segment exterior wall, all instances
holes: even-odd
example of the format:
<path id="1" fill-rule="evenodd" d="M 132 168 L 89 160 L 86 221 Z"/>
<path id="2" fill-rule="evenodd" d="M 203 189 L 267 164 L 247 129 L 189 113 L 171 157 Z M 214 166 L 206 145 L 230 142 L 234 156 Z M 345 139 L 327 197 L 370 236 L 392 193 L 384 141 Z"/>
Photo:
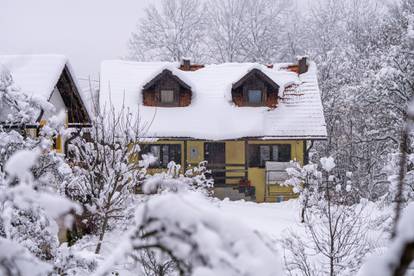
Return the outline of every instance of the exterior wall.
<path id="1" fill-rule="evenodd" d="M 195 165 L 204 160 L 204 142 L 202 141 L 191 141 L 191 140 L 187 142 L 187 159 L 189 164 Z"/>
<path id="2" fill-rule="evenodd" d="M 150 86 L 143 90 L 143 104 L 146 106 L 152 106 L 175 107 L 184 107 L 190 105 L 192 95 L 192 91 L 182 86 L 177 79 L 177 77 L 172 75 L 168 70 L 163 72 L 155 78 Z M 167 105 L 160 102 L 161 98 L 160 91 L 164 89 L 167 90 L 174 90 L 174 103 L 169 104 Z"/>
<path id="3" fill-rule="evenodd" d="M 249 180 L 255 188 L 256 192 L 256 202 L 265 202 L 265 168 L 253 168 L 249 167 L 248 172 Z M 259 140 L 255 141 L 249 141 L 248 144 L 291 144 L 291 158 L 303 164 L 304 160 L 304 141 L 286 140 Z M 291 189 L 292 188 L 275 185 L 270 186 L 270 192 L 279 194 L 284 195 L 285 199 L 289 198 L 292 192 Z M 266 201 L 276 201 L 276 198 L 267 198 Z"/>
<path id="4" fill-rule="evenodd" d="M 181 145 L 181 171 L 182 173 L 185 167 L 185 162 L 184 145 L 184 141 L 172 140 L 159 140 L 154 142 L 142 143 L 145 144 L 177 144 Z M 149 173 L 156 173 L 165 170 L 165 168 L 150 168 L 148 169 Z"/>
<path id="5" fill-rule="evenodd" d="M 239 177 L 243 178 L 245 174 L 243 170 L 245 165 L 245 146 L 244 141 L 226 141 L 225 144 L 226 151 L 225 154 L 226 164 L 230 164 L 234 166 L 226 166 L 226 170 L 231 170 L 226 172 L 226 177 L 237 177 L 233 179 L 230 178 L 226 180 L 226 184 L 235 185 L 239 184 Z"/>
<path id="6" fill-rule="evenodd" d="M 252 186 L 254 186 L 256 191 L 256 202 L 272 201 L 273 202 L 277 200 L 276 196 L 265 198 L 265 178 L 265 168 L 249 167 L 245 163 L 249 161 L 245 159 L 245 141 L 241 140 L 236 140 L 234 141 L 225 141 L 226 153 L 225 151 L 226 164 L 230 164 L 226 166 L 226 177 L 234 177 L 233 179 L 229 178 L 226 180 L 226 184 L 231 185 L 235 185 L 239 184 L 240 179 L 243 179 L 245 175 L 244 170 L 247 167 L 248 178 Z M 150 144 L 181 144 L 181 164 L 183 169 L 186 163 L 188 164 L 195 165 L 204 160 L 204 144 L 208 141 L 188 140 L 186 149 L 185 149 L 183 140 L 157 140 L 159 141 Z M 291 158 L 303 164 L 304 160 L 304 141 L 300 140 L 249 140 L 247 145 L 254 144 L 291 144 Z M 273 185 L 269 187 L 270 194 L 282 195 L 286 199 L 293 197 L 291 188 L 277 185 Z M 163 169 L 150 169 L 150 172 L 157 172 Z"/>

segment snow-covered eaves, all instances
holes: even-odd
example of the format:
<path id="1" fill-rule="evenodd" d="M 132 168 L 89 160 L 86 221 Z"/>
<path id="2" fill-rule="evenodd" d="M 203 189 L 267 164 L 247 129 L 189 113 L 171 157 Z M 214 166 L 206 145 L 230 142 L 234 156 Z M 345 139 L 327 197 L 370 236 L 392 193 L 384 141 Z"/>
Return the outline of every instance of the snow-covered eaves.
<path id="1" fill-rule="evenodd" d="M 213 65 L 208 65 L 196 71 L 183 71 L 179 69 L 180 64 L 164 62 L 137 62 L 117 60 L 109 60 L 101 63 L 101 73 L 99 99 L 101 108 L 112 106 L 119 111 L 124 107 L 137 116 L 143 124 L 150 124 L 145 133 L 146 137 L 168 138 L 183 137 L 194 139 L 221 140 L 239 139 L 253 137 L 264 139 L 326 139 L 326 128 L 317 77 L 316 65 L 311 61 L 308 72 L 300 75 L 283 69 L 277 65 L 272 68 L 256 63 L 228 63 Z M 282 97 L 276 108 L 260 107 L 238 107 L 233 103 L 231 93 L 232 86 L 253 69 L 260 70 L 279 86 L 279 96 Z M 186 107 L 152 107 L 143 105 L 142 96 L 143 86 L 149 82 L 166 68 L 192 88 L 192 103 Z"/>

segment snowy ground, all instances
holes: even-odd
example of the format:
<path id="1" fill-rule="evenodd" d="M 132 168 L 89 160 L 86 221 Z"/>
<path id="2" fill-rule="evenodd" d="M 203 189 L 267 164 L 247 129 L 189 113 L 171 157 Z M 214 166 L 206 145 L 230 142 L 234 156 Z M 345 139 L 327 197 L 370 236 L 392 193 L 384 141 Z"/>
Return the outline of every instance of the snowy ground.
<path id="1" fill-rule="evenodd" d="M 304 238 L 305 234 L 305 230 L 299 219 L 300 207 L 297 200 L 292 200 L 280 203 L 259 203 L 240 201 L 219 200 L 215 199 L 210 202 L 220 209 L 226 215 L 233 217 L 250 228 L 259 232 L 261 236 L 275 245 L 278 249 L 282 263 L 284 258 L 288 257 L 280 242 L 284 238 L 288 237 L 290 232 L 293 232 Z M 76 246 L 78 250 L 83 251 L 84 256 L 87 255 L 96 260 L 102 260 L 112 254 L 117 247 L 120 239 L 126 231 L 129 226 L 120 224 L 114 230 L 109 232 L 105 237 L 102 249 L 102 255 L 98 256 L 93 254 L 97 242 L 95 237 L 84 237 Z M 384 248 L 386 245 L 386 237 L 380 226 L 386 219 L 386 211 L 378 209 L 377 205 L 370 203 L 365 208 L 364 215 L 370 233 L 369 238 L 372 242 L 376 243 L 375 248 Z M 124 276 L 134 275 L 131 261 L 125 259 L 122 263 L 116 266 L 115 270 Z"/>
<path id="2" fill-rule="evenodd" d="M 216 203 L 223 211 L 239 218 L 240 220 L 251 228 L 268 235 L 273 238 L 280 239 L 287 230 L 293 229 L 297 230 L 302 227 L 299 221 L 299 208 L 297 200 L 292 200 L 281 203 L 259 203 L 239 201 L 235 201 L 223 200 Z"/>

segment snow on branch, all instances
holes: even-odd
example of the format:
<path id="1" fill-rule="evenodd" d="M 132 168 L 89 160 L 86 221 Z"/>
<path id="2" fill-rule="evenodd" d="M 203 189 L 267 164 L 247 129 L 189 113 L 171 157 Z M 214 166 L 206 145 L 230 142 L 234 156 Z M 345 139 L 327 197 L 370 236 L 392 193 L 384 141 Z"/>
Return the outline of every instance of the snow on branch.
<path id="1" fill-rule="evenodd" d="M 281 275 L 281 266 L 278 260 L 277 252 L 270 248 L 259 234 L 233 218 L 224 214 L 207 199 L 202 195 L 196 192 L 183 192 L 181 193 L 167 193 L 151 197 L 144 205 L 138 207 L 136 214 L 136 225 L 124 238 L 115 254 L 105 262 L 95 274 L 96 276 L 105 275 L 116 262 L 129 255 L 150 248 L 167 254 L 174 262 L 181 275 L 270 275 Z"/>

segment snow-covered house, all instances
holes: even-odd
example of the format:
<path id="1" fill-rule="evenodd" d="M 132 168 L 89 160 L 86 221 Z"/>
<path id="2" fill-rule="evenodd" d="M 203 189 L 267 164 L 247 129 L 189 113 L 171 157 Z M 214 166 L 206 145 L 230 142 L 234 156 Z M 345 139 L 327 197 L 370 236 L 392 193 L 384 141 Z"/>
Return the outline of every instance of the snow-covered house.
<path id="1" fill-rule="evenodd" d="M 214 178 L 217 191 L 228 191 L 233 189 L 250 193 L 253 189 L 257 201 L 271 201 L 284 199 L 294 196 L 289 188 L 278 185 L 285 175 L 284 171 L 289 161 L 295 159 L 302 163 L 307 162 L 307 152 L 312 140 L 326 139 L 327 135 L 317 78 L 317 69 L 315 64 L 303 58 L 296 64 L 276 64 L 267 66 L 255 63 L 229 63 L 213 65 L 193 65 L 186 59 L 181 63 L 155 62 L 137 62 L 118 60 L 110 60 L 102 62 L 99 99 L 101 106 L 112 105 L 116 110 L 126 106 L 133 114 L 138 114 L 142 123 L 151 125 L 145 133 L 146 138 L 155 138 L 154 142 L 146 144 L 142 149 L 155 155 L 158 161 L 154 166 L 165 167 L 171 160 L 185 167 L 206 160 Z"/>
<path id="2" fill-rule="evenodd" d="M 41 126 L 50 118 L 55 115 L 62 114 L 63 110 L 66 114 L 66 126 L 70 128 L 81 128 L 90 126 L 90 117 L 81 96 L 79 86 L 77 83 L 68 60 L 65 56 L 59 55 L 4 55 L 0 57 L 0 65 L 11 73 L 13 81 L 13 89 L 14 93 L 23 93 L 35 102 L 40 103 L 44 102 L 49 103 L 49 109 L 44 108 L 37 110 L 35 115 L 30 124 L 25 125 L 26 131 L 34 135 Z M 13 127 L 13 122 L 8 121 L 8 117 L 10 110 L 3 104 L 0 109 L 0 124 L 5 124 L 7 121 L 7 127 Z M 65 142 L 59 135 L 55 140 L 55 147 L 58 152 L 63 152 Z"/>

